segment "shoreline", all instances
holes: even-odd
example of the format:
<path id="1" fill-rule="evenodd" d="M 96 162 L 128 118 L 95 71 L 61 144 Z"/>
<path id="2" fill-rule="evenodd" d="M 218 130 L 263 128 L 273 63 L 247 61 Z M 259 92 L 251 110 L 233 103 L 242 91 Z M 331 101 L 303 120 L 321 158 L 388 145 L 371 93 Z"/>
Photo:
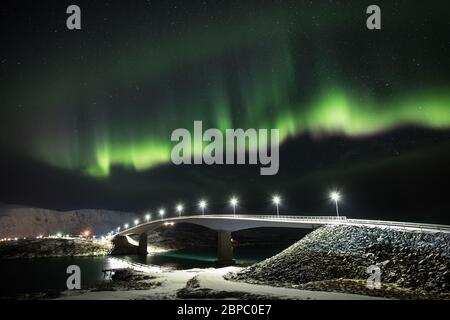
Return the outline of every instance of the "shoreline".
<path id="1" fill-rule="evenodd" d="M 101 250 L 91 251 L 100 242 L 83 239 L 58 239 L 30 240 L 27 242 L 41 245 L 24 247 L 41 253 L 41 258 L 106 256 L 117 261 L 107 269 L 112 279 L 105 282 L 91 284 L 91 288 L 78 291 L 62 291 L 58 299 L 242 299 L 379 299 L 449 300 L 447 263 L 449 258 L 449 235 L 406 232 L 377 227 L 337 226 L 326 226 L 312 232 L 291 246 L 276 255 L 247 267 L 237 266 L 221 268 L 214 268 L 207 266 L 199 268 L 199 264 L 184 266 L 189 269 L 179 270 L 130 262 L 115 255 L 108 255 L 111 243 L 102 242 Z M 377 267 L 380 273 L 379 287 L 374 289 L 367 286 L 367 266 Z M 18 245 L 22 239 L 15 243 L 23 251 L 16 252 L 16 258 L 20 258 L 28 251 Z M 30 298 L 52 298 L 43 294 L 23 296 Z M 35 256 L 24 255 L 31 259 Z"/>
<path id="2" fill-rule="evenodd" d="M 71 257 L 87 257 L 106 256 L 111 252 L 112 246 L 111 242 L 94 239 L 87 239 L 79 238 L 65 237 L 63 238 L 27 239 L 20 239 L 0 243 L 0 261 L 5 260 L 34 259 L 56 258 Z"/>
<path id="3" fill-rule="evenodd" d="M 384 298 L 353 294 L 293 289 L 294 288 L 282 288 L 265 285 L 253 284 L 227 280 L 223 277 L 228 273 L 241 271 L 241 267 L 216 268 L 177 270 L 163 270 L 159 272 L 152 272 L 145 274 L 136 273 L 141 280 L 136 281 L 127 288 L 123 282 L 118 282 L 107 290 L 96 288 L 90 290 L 74 291 L 65 291 L 55 300 L 148 300 L 171 299 L 177 300 L 190 299 L 282 299 L 309 300 L 379 300 Z M 133 289 L 140 282 L 146 285 L 148 289 Z"/>

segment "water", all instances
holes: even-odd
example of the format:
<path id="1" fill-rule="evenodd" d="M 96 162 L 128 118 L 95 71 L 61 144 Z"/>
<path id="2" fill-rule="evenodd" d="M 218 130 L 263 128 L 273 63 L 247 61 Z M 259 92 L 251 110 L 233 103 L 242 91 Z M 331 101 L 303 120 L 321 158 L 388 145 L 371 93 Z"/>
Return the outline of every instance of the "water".
<path id="1" fill-rule="evenodd" d="M 104 255 L 104 257 L 70 257 L 35 259 L 0 260 L 0 297 L 9 297 L 27 293 L 36 293 L 40 292 L 55 293 L 66 289 L 66 282 L 68 275 L 65 271 L 69 265 L 78 265 L 81 270 L 81 281 L 82 289 L 93 288 L 98 282 L 105 281 L 102 270 L 117 267 L 117 260 Z M 123 256 L 119 258 L 134 262 L 156 265 L 178 269 L 201 268 L 214 267 L 216 256 L 216 247 L 207 247 L 205 248 L 187 249 L 178 251 L 153 254 L 146 257 L 138 256 Z M 287 247 L 287 243 L 284 245 L 236 247 L 234 253 L 237 265 L 243 266 L 250 265 L 274 255 Z"/>
<path id="2" fill-rule="evenodd" d="M 193 248 L 175 251 L 160 253 L 144 257 L 140 256 L 122 256 L 122 258 L 129 261 L 163 266 L 178 269 L 203 268 L 214 267 L 215 265 L 217 249 L 216 247 L 204 247 L 200 248 Z M 234 248 L 234 257 L 237 265 L 242 266 L 248 266 L 272 256 L 280 252 L 286 248 L 289 244 L 271 244 L 270 246 L 256 245 L 238 247 Z"/>
<path id="3" fill-rule="evenodd" d="M 109 264 L 108 257 L 63 257 L 61 258 L 29 259 L 9 260 L 4 260 L 0 261 L 0 272 L 1 278 L 0 293 L 0 297 L 4 297 L 13 296 L 24 293 L 50 292 L 58 292 L 66 289 L 66 282 L 68 275 L 66 272 L 68 265 L 78 265 L 81 270 L 81 281 L 83 289 L 91 287 L 96 283 L 103 280 L 102 270 L 106 268 Z"/>

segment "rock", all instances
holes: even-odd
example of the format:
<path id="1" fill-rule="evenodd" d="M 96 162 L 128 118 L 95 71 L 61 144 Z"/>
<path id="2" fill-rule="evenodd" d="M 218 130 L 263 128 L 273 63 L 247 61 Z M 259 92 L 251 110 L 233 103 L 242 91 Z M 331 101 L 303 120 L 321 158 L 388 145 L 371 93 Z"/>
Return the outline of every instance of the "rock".
<path id="1" fill-rule="evenodd" d="M 430 292 L 436 292 L 449 293 L 449 261 L 450 237 L 439 234 L 425 234 L 374 227 L 348 226 L 325 226 L 314 231 L 281 253 L 233 275 L 232 279 L 268 284 L 302 285 L 312 282 L 330 281 L 339 278 L 363 281 L 367 279 L 366 268 L 374 263 L 382 268 L 382 281 L 413 290 L 426 290 Z"/>

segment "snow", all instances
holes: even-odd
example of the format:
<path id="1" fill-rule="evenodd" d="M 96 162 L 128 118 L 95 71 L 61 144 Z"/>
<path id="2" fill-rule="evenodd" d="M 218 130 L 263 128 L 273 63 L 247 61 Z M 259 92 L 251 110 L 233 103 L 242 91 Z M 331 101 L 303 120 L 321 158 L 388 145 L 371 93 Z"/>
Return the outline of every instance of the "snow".
<path id="1" fill-rule="evenodd" d="M 45 236 L 59 232 L 66 234 L 77 235 L 87 229 L 91 230 L 98 236 L 105 234 L 123 224 L 124 221 L 131 221 L 135 218 L 135 214 L 115 211 L 87 209 L 86 210 L 60 211 L 29 207 L 20 206 L 6 205 L 0 203 L 0 238 L 29 237 L 35 237 L 41 234 Z"/>
<path id="2" fill-rule="evenodd" d="M 186 287 L 187 282 L 195 277 L 199 283 L 201 289 L 208 289 L 214 292 L 236 292 L 253 295 L 263 296 L 268 298 L 310 300 L 355 300 L 380 299 L 373 297 L 351 294 L 302 290 L 288 288 L 270 287 L 272 286 L 243 283 L 225 280 L 223 276 L 230 272 L 237 272 L 242 268 L 236 267 L 226 267 L 217 269 L 213 268 L 201 269 L 177 270 L 153 270 L 147 273 L 154 277 L 154 282 L 161 282 L 161 285 L 151 289 L 145 290 L 109 291 L 90 291 L 86 292 L 66 291 L 63 296 L 58 298 L 62 300 L 132 300 L 179 299 L 177 296 L 178 291 Z M 123 259 L 117 266 L 124 267 Z M 133 268 L 136 266 L 128 265 Z"/>

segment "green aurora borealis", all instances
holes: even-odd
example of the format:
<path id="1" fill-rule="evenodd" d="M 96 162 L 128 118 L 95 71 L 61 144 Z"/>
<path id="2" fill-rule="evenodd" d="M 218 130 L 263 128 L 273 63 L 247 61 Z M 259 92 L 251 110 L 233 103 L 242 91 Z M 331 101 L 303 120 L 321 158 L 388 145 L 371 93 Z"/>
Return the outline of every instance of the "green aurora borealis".
<path id="1" fill-rule="evenodd" d="M 350 2 L 336 3 L 323 10 L 301 1 L 287 2 L 283 5 L 260 5 L 250 15 L 249 10 L 228 11 L 218 6 L 193 16 L 175 11 L 162 15 L 168 20 L 157 20 L 164 8 L 149 8 L 148 13 L 153 19 L 145 19 L 145 10 L 118 12 L 98 11 L 98 17 L 86 14 L 82 31 L 72 34 L 59 25 L 56 33 L 43 40 L 35 39 L 44 50 L 38 50 L 26 62 L 27 52 L 23 50 L 6 69 L 12 76 L 7 82 L 2 78 L 5 95 L 2 100 L 2 117 L 11 121 L 3 126 L 3 130 L 10 133 L 14 124 L 22 142 L 14 151 L 37 159 L 55 167 L 82 172 L 92 176 L 108 176 L 115 166 L 141 171 L 169 162 L 171 149 L 170 133 L 177 128 L 192 128 L 194 120 L 203 120 L 204 127 L 227 128 L 279 128 L 282 140 L 305 133 L 317 136 L 338 134 L 353 137 L 376 134 L 395 128 L 411 125 L 440 130 L 450 128 L 450 82 L 442 61 L 446 55 L 439 42 L 440 37 L 425 25 L 418 31 L 408 32 L 412 17 L 417 18 L 421 11 L 420 6 L 405 12 L 398 6 L 385 4 L 385 29 L 377 33 L 367 32 L 363 5 L 350 7 Z M 123 14 L 130 22 L 124 29 L 114 28 L 115 22 Z M 443 10 L 435 10 L 431 17 L 437 19 Z M 9 143 L 8 135 L 3 134 L 1 142 Z M 430 49 L 431 43 L 439 45 Z"/>
<path id="2" fill-rule="evenodd" d="M 363 102 L 358 95 L 349 95 L 344 91 L 336 89 L 324 92 L 310 107 L 297 109 L 293 106 L 282 107 L 278 115 L 272 118 L 268 117 L 251 121 L 251 114 L 234 123 L 230 115 L 230 106 L 219 101 L 217 111 L 210 122 L 211 126 L 223 129 L 239 127 L 248 128 L 279 128 L 282 141 L 287 137 L 306 132 L 311 132 L 315 134 L 329 134 L 338 133 L 353 136 L 372 134 L 399 126 L 411 124 L 436 129 L 442 129 L 450 127 L 450 113 L 447 106 L 450 105 L 450 95 L 442 93 L 431 93 L 414 95 L 383 103 L 387 110 L 380 111 L 380 106 L 374 103 Z M 170 135 L 170 131 L 165 134 L 150 133 L 145 137 L 121 145 L 114 142 L 108 133 L 103 132 L 96 135 L 95 161 L 88 166 L 88 173 L 94 175 L 108 175 L 111 165 L 119 165 L 133 168 L 137 170 L 144 170 L 161 163 L 169 162 L 171 149 L 174 144 L 167 140 Z M 186 127 L 191 128 L 193 123 L 187 120 Z M 56 161 L 54 165 L 62 162 Z"/>

